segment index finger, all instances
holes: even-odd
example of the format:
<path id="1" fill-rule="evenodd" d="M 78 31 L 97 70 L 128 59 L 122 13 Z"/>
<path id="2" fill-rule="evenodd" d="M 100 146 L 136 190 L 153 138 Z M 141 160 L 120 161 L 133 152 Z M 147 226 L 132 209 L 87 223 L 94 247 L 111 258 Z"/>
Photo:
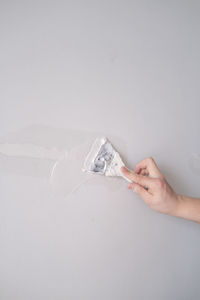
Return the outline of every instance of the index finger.
<path id="1" fill-rule="evenodd" d="M 135 173 L 139 173 L 141 169 L 147 169 L 148 172 L 150 176 L 154 178 L 158 178 L 162 177 L 162 175 L 153 158 L 152 157 L 148 157 L 150 158 L 147 158 L 141 161 L 135 166 L 134 171 Z"/>

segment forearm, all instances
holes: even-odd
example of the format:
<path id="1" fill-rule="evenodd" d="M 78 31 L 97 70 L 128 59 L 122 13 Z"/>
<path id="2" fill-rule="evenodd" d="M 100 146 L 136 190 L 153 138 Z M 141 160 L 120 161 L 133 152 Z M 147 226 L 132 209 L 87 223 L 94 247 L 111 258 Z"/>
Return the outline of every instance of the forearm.
<path id="1" fill-rule="evenodd" d="M 178 195 L 178 203 L 177 208 L 173 215 L 177 217 L 180 217 L 189 220 L 199 223 L 200 223 L 200 199 L 196 198 L 191 198 L 186 196 L 180 195 Z"/>

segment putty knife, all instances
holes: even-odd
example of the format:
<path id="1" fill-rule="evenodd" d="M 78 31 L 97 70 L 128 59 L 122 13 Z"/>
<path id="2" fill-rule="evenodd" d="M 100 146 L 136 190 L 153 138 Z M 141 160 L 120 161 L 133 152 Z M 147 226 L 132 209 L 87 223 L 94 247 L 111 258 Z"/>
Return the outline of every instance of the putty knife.
<path id="1" fill-rule="evenodd" d="M 128 178 L 123 175 L 120 169 L 123 166 L 125 166 L 119 154 L 114 148 L 110 142 L 105 137 L 101 137 L 96 139 L 92 145 L 90 150 L 84 162 L 83 168 L 82 170 L 84 171 L 102 175 L 109 176 L 118 176 L 122 177 L 129 182 L 131 182 Z"/>

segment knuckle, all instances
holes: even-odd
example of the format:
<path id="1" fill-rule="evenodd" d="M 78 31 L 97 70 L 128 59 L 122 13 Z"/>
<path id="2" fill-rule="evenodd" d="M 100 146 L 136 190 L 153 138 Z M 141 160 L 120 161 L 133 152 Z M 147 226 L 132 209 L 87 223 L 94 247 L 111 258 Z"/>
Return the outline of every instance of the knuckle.
<path id="1" fill-rule="evenodd" d="M 153 157 L 149 157 L 148 156 L 147 161 L 152 162 L 154 161 Z"/>
<path id="2" fill-rule="evenodd" d="M 163 180 L 159 178 L 160 179 L 155 179 L 156 186 L 161 189 L 164 187 L 164 181 Z"/>

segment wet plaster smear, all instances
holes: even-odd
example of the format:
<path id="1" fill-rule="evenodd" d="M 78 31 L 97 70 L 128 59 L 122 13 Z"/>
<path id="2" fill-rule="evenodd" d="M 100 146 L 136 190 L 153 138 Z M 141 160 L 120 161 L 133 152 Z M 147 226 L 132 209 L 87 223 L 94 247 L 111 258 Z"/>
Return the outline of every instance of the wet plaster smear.
<path id="1" fill-rule="evenodd" d="M 102 136 L 102 133 L 93 133 L 75 130 L 57 129 L 45 126 L 32 126 L 19 131 L 11 133 L 0 139 L 0 171 L 6 173 L 20 174 L 24 176 L 39 177 L 45 178 L 49 181 L 49 185 L 53 193 L 65 196 L 69 195 L 77 190 L 81 186 L 84 184 L 102 185 L 111 191 L 114 191 L 122 186 L 123 179 L 119 178 L 106 178 L 101 175 L 90 174 L 82 171 L 83 163 L 92 143 L 97 136 Z M 122 141 L 114 136 L 108 134 L 108 138 L 115 142 L 117 148 L 123 145 Z"/>

